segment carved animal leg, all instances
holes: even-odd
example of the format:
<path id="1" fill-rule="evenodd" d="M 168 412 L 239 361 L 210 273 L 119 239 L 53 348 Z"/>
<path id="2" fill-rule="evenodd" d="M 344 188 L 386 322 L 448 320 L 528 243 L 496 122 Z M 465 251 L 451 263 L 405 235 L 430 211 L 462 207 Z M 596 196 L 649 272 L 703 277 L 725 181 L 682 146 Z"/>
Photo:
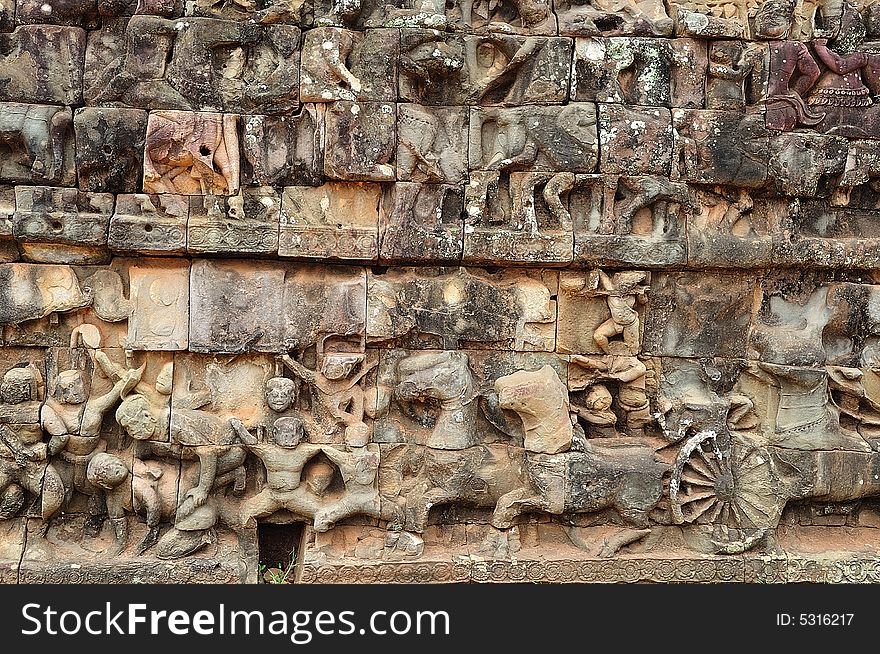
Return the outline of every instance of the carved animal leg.
<path id="1" fill-rule="evenodd" d="M 421 495 L 416 504 L 412 507 L 407 507 L 406 531 L 412 531 L 418 533 L 423 532 L 432 506 L 447 503 L 458 498 L 454 495 L 444 490 L 436 488 Z"/>
<path id="2" fill-rule="evenodd" d="M 530 489 L 520 488 L 503 495 L 497 502 L 491 522 L 494 527 L 501 529 L 512 527 L 514 519 L 523 513 L 542 510 L 544 506 L 543 498 Z"/>
<path id="3" fill-rule="evenodd" d="M 609 558 L 613 556 L 623 547 L 646 537 L 651 533 L 651 529 L 625 529 L 614 534 L 606 538 L 598 554 L 602 558 Z"/>

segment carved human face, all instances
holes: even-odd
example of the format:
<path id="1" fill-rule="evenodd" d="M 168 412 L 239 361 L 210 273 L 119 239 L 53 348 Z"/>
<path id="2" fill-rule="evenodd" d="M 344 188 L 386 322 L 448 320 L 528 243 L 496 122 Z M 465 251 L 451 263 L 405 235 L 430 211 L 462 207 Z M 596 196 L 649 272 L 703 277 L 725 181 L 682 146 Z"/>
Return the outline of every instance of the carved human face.
<path id="1" fill-rule="evenodd" d="M 0 384 L 0 403 L 11 405 L 19 404 L 32 399 L 32 380 L 30 372 L 25 369 L 19 368 L 13 368 L 4 375 L 3 380 Z"/>
<path id="2" fill-rule="evenodd" d="M 354 366 L 361 358 L 349 355 L 330 354 L 324 357 L 322 362 L 321 373 L 328 379 L 335 381 L 346 378 L 351 372 Z"/>
<path id="3" fill-rule="evenodd" d="M 296 396 L 296 389 L 295 382 L 291 379 L 280 377 L 269 379 L 266 386 L 265 397 L 268 406 L 274 411 L 279 413 L 288 410 L 294 403 Z"/>
<path id="4" fill-rule="evenodd" d="M 60 373 L 57 380 L 58 398 L 60 402 L 73 405 L 84 403 L 87 399 L 84 380 L 82 374 L 78 371 L 71 370 Z"/>
<path id="5" fill-rule="evenodd" d="M 612 401 L 612 397 L 608 389 L 603 386 L 597 385 L 592 388 L 587 395 L 586 400 L 587 408 L 597 411 L 605 411 L 611 408 Z"/>
<path id="6" fill-rule="evenodd" d="M 710 51 L 711 59 L 715 62 L 728 65 L 732 64 L 735 58 L 735 47 L 732 43 L 717 42 L 712 44 Z"/>
<path id="7" fill-rule="evenodd" d="M 791 27 L 795 3 L 790 0 L 766 0 L 759 10 L 755 17 L 755 29 L 756 35 L 765 38 L 777 39 L 786 37 Z"/>
<path id="8" fill-rule="evenodd" d="M 497 54 L 497 51 L 494 45 L 490 42 L 482 42 L 477 47 L 476 54 L 478 65 L 484 68 L 489 68 L 493 66 L 495 62 Z"/>
<path id="9" fill-rule="evenodd" d="M 304 433 L 301 420 L 294 417 L 285 417 L 277 419 L 273 426 L 273 439 L 276 445 L 286 448 L 295 448 L 302 441 Z"/>
<path id="10" fill-rule="evenodd" d="M 135 396 L 123 401 L 118 410 L 116 416 L 119 423 L 131 437 L 137 440 L 149 440 L 158 434 L 158 421 L 151 411 L 147 402 L 143 397 Z"/>

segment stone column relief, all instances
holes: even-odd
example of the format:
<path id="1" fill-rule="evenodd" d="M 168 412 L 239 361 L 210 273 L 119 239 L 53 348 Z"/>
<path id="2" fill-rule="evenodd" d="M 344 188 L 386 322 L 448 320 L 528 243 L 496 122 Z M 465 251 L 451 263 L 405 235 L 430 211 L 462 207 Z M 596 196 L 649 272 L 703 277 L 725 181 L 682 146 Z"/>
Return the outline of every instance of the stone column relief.
<path id="1" fill-rule="evenodd" d="M 872 3 L 780 0 L 349 0 L 62 2 L 0 1 L 0 582 L 257 582 L 261 534 L 278 524 L 300 533 L 294 582 L 612 581 L 880 581 L 880 74 L 880 13 Z"/>

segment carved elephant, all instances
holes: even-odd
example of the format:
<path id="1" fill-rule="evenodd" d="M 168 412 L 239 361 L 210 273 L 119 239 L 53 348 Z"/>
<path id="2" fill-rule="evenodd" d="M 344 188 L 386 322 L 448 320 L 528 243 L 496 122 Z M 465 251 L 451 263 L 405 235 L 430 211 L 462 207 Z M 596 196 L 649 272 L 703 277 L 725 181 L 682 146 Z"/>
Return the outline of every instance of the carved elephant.
<path id="1" fill-rule="evenodd" d="M 64 172 L 64 143 L 66 133 L 72 121 L 72 112 L 70 108 L 58 106 L 14 103 L 0 103 L 0 142 L 16 151 L 23 146 L 27 166 L 29 167 L 32 181 L 50 183 L 61 183 Z"/>

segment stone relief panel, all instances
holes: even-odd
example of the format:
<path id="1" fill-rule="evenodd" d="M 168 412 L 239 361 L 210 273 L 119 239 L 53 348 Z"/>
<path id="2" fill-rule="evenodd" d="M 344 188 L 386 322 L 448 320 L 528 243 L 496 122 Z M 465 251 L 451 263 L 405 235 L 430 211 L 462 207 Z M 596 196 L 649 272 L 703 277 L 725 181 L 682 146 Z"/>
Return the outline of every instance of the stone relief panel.
<path id="1" fill-rule="evenodd" d="M 0 581 L 256 581 L 262 525 L 300 523 L 304 527 L 298 580 L 547 579 L 694 580 L 763 579 L 777 573 L 759 558 L 783 553 L 788 567 L 774 579 L 820 576 L 804 547 L 820 527 L 838 563 L 875 542 L 880 412 L 880 259 L 875 214 L 880 205 L 880 144 L 875 123 L 880 31 L 876 8 L 860 3 L 598 0 L 400 1 L 122 2 L 0 2 Z"/>

